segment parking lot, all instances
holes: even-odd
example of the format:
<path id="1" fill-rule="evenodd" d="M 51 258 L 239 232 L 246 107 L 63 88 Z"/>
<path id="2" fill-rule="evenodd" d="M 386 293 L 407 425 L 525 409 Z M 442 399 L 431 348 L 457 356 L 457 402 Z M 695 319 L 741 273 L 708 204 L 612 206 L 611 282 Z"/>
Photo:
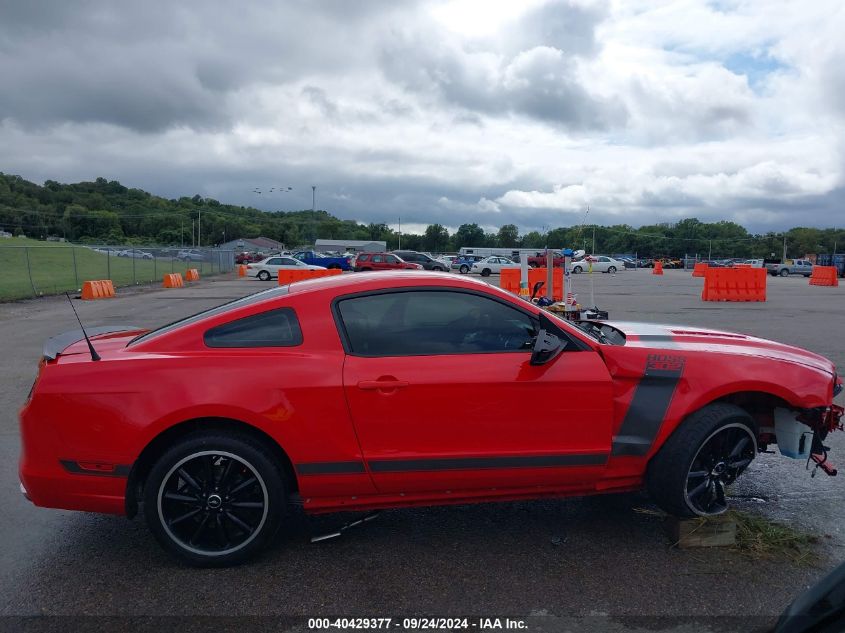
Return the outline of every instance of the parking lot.
<path id="1" fill-rule="evenodd" d="M 611 630 L 640 626 L 664 630 L 684 626 L 685 619 L 725 616 L 724 620 L 706 620 L 707 626 L 744 630 L 767 625 L 798 593 L 845 558 L 845 477 L 810 476 L 803 462 L 762 454 L 733 492 L 739 506 L 816 534 L 821 561 L 811 566 L 775 560 L 752 560 L 730 549 L 679 550 L 672 545 L 645 496 L 629 495 L 390 511 L 333 541 L 310 545 L 308 535 L 327 531 L 349 519 L 345 516 L 305 517 L 295 511 L 276 546 L 256 562 L 234 569 L 200 570 L 180 566 L 158 547 L 142 521 L 34 508 L 19 495 L 17 473 L 18 436 L 16 414 L 31 385 L 44 339 L 76 326 L 64 296 L 0 305 L 0 452 L 1 462 L 0 585 L 1 615 L 234 616 L 364 616 L 441 615 L 530 616 L 533 630 L 578 625 L 560 617 L 584 616 L 588 631 L 600 622 Z M 661 277 L 639 269 L 614 275 L 581 275 L 573 277 L 579 301 L 608 310 L 612 319 L 678 323 L 733 330 L 790 343 L 824 355 L 845 368 L 842 322 L 845 314 L 845 288 L 810 287 L 804 277 L 769 278 L 766 303 L 712 303 L 699 300 L 702 281 L 686 271 L 669 270 Z M 126 324 L 154 327 L 269 285 L 226 275 L 185 289 L 123 292 L 115 299 L 77 304 L 85 325 Z M 832 461 L 845 463 L 845 432 L 830 437 Z M 628 621 L 627 617 L 660 618 Z"/>

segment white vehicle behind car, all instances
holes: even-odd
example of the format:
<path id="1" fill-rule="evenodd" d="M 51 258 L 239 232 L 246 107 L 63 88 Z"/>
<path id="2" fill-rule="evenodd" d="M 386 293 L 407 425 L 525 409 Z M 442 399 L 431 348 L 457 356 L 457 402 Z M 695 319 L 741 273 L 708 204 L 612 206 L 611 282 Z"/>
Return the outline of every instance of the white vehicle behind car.
<path id="1" fill-rule="evenodd" d="M 278 274 L 279 270 L 326 270 L 324 266 L 308 265 L 301 261 L 292 257 L 276 256 L 272 256 L 258 262 L 252 263 L 247 265 L 247 276 L 257 278 L 263 281 L 267 281 L 274 278 L 278 278 Z"/>
<path id="2" fill-rule="evenodd" d="M 509 267 L 514 267 L 518 265 L 516 263 L 504 257 L 496 256 L 491 256 L 473 264 L 470 273 L 475 274 L 479 274 L 483 276 L 488 276 L 492 274 L 499 274 L 502 268 Z"/>
<path id="3" fill-rule="evenodd" d="M 573 274 L 577 274 L 590 272 L 615 273 L 625 269 L 624 262 L 607 256 L 589 256 L 581 260 L 570 263 L 570 270 Z"/>

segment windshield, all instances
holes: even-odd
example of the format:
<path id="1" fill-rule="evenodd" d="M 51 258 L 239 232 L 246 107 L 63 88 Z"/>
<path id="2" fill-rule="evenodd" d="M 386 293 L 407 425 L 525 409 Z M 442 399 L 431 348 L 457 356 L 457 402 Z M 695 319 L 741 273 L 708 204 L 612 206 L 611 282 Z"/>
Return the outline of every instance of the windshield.
<path id="1" fill-rule="evenodd" d="M 128 345 L 130 346 L 141 342 L 145 342 L 167 333 L 179 327 L 185 326 L 230 310 L 288 294 L 289 286 L 285 285 L 258 292 L 197 313 L 150 331 L 135 338 Z"/>

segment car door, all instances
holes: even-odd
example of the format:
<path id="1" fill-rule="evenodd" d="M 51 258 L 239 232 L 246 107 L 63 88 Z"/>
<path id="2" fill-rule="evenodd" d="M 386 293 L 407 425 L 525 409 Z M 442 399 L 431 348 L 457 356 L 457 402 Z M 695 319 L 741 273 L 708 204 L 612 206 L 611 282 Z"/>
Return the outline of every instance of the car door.
<path id="1" fill-rule="evenodd" d="M 505 300 L 475 290 L 413 289 L 375 292 L 339 298 L 333 308 L 347 355 L 344 365 L 344 389 L 368 469 L 378 489 L 386 493 L 414 492 L 441 493 L 447 490 L 510 489 L 541 486 L 560 487 L 586 487 L 603 473 L 611 441 L 612 392 L 610 375 L 599 354 L 570 339 L 564 352 L 550 363 L 538 366 L 530 365 L 531 346 L 537 327 L 537 316 Z"/>
<path id="2" fill-rule="evenodd" d="M 370 260 L 370 264 L 373 270 L 382 270 L 386 269 L 385 256 L 383 255 L 373 255 Z"/>
<path id="3" fill-rule="evenodd" d="M 262 267 L 262 269 L 267 270 L 273 277 L 278 276 L 278 271 L 282 264 L 282 258 L 278 257 L 274 257 L 269 259 Z"/>
<path id="4" fill-rule="evenodd" d="M 400 268 L 401 260 L 397 256 L 390 254 L 384 256 L 384 260 L 383 269 L 395 269 Z"/>

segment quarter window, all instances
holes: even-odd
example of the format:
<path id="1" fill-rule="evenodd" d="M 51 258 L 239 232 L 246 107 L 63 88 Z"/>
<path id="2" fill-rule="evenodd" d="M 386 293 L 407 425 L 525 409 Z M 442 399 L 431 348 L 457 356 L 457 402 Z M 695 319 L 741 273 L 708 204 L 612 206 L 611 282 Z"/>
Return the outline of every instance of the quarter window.
<path id="1" fill-rule="evenodd" d="M 473 294 L 458 292 L 422 290 L 379 294 L 345 299 L 338 302 L 338 308 L 351 353 L 364 356 L 407 356 L 530 351 L 537 327 L 533 318 L 521 311 L 492 299 Z"/>
<path id="2" fill-rule="evenodd" d="M 215 348 L 291 347 L 302 344 L 302 333 L 294 311 L 290 308 L 279 308 L 232 321 L 207 330 L 204 335 L 205 346 Z"/>

